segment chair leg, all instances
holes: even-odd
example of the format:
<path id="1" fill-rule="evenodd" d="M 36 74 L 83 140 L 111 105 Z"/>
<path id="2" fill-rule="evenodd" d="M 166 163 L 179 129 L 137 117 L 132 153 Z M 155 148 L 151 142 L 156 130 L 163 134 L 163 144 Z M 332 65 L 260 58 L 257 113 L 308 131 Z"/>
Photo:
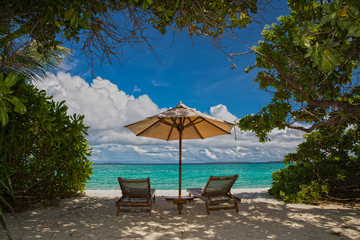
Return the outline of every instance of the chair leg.
<path id="1" fill-rule="evenodd" d="M 117 213 L 116 216 L 117 218 L 119 215 L 120 210 L 120 206 L 116 200 Z"/>
<path id="2" fill-rule="evenodd" d="M 238 203 L 239 202 L 235 201 L 235 208 L 237 213 L 239 213 L 239 208 Z"/>
<path id="3" fill-rule="evenodd" d="M 117 209 L 117 213 L 116 217 L 118 217 L 120 212 L 119 206 Z"/>
<path id="4" fill-rule="evenodd" d="M 206 210 L 208 215 L 210 215 L 210 211 L 209 206 L 206 202 Z"/>

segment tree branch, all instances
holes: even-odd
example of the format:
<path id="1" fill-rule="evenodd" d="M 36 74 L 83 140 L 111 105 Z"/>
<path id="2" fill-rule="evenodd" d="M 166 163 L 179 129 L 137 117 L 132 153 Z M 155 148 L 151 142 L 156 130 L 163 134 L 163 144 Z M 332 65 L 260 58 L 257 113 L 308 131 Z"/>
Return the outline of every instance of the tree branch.
<path id="1" fill-rule="evenodd" d="M 316 100 L 312 98 L 310 94 L 306 92 L 305 91 L 303 86 L 297 83 L 287 76 L 282 70 L 281 66 L 271 57 L 269 53 L 265 55 L 255 50 L 253 50 L 257 53 L 262 55 L 263 56 L 268 59 L 268 60 L 274 67 L 280 75 L 282 79 L 290 85 L 295 91 L 299 93 L 306 98 L 308 104 L 311 106 L 315 107 L 328 108 L 332 107 L 341 109 L 342 113 L 344 114 L 352 119 L 356 119 L 360 118 L 360 105 L 353 105 L 348 102 L 349 101 L 329 100 Z"/>

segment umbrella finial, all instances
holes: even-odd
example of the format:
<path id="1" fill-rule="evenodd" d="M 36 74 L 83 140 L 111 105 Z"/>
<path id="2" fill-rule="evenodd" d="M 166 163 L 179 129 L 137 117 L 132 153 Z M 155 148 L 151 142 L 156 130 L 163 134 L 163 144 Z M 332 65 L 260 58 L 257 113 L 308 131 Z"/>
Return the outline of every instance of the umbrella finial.
<path id="1" fill-rule="evenodd" d="M 180 103 L 174 108 L 182 108 L 186 107 L 182 102 L 181 100 Z"/>

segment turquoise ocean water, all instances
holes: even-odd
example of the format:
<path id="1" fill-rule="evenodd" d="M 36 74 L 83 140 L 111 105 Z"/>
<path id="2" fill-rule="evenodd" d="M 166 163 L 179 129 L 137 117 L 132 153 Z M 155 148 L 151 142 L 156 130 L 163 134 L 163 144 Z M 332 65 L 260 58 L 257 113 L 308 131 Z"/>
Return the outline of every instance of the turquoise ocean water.
<path id="1" fill-rule="evenodd" d="M 208 179 L 210 175 L 225 175 L 240 174 L 233 188 L 267 188 L 271 186 L 272 179 L 271 177 L 271 173 L 285 167 L 285 164 L 276 162 L 278 163 L 252 163 L 230 164 L 200 164 L 182 165 L 182 190 L 191 187 L 203 187 Z M 93 174 L 87 184 L 86 190 L 116 190 L 120 188 L 116 177 L 131 178 L 143 178 L 150 177 L 151 187 L 160 190 L 174 190 L 178 189 L 178 182 L 179 178 L 178 171 L 178 165 L 94 165 Z"/>

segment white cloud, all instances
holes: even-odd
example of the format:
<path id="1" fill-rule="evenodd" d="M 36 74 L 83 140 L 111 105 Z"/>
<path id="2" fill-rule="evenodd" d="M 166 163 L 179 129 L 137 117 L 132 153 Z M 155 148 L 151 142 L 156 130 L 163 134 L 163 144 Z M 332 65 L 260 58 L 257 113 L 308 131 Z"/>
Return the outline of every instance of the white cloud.
<path id="1" fill-rule="evenodd" d="M 146 153 L 147 153 L 147 151 L 143 149 L 142 149 L 138 146 L 132 146 L 133 150 L 136 152 L 137 152 L 142 155 Z"/>
<path id="2" fill-rule="evenodd" d="M 204 149 L 204 152 L 206 156 L 214 160 L 217 159 L 217 158 L 215 154 L 210 152 L 208 149 Z"/>
<path id="3" fill-rule="evenodd" d="M 67 57 L 63 55 L 62 54 L 61 58 L 63 62 L 59 65 L 59 69 L 61 69 L 63 71 L 69 71 L 73 69 L 77 68 L 80 63 L 80 60 L 76 58 L 72 57 Z"/>
<path id="4" fill-rule="evenodd" d="M 99 162 L 178 162 L 178 141 L 165 141 L 149 138 L 136 137 L 131 131 L 123 127 L 128 124 L 156 114 L 167 109 L 160 109 L 151 99 L 148 95 L 142 95 L 136 98 L 124 92 L 108 80 L 98 77 L 90 84 L 80 77 L 59 71 L 56 75 L 50 74 L 45 81 L 36 83 L 37 87 L 46 90 L 49 95 L 53 95 L 55 101 L 65 100 L 71 114 L 76 113 L 85 115 L 85 123 L 91 127 L 87 138 L 94 150 L 91 160 Z M 302 132 L 289 129 L 283 130 L 274 130 L 269 136 L 272 141 L 261 144 L 252 132 L 245 132 L 235 128 L 236 132 L 236 140 L 234 134 L 234 129 L 232 135 L 227 135 L 210 138 L 203 140 L 183 140 L 182 159 L 190 163 L 208 161 L 270 161 L 281 160 L 285 154 L 295 150 L 298 144 L 303 141 Z M 220 104 L 210 108 L 210 115 L 231 122 L 235 121 L 237 117 L 230 113 L 225 105 Z"/>
<path id="5" fill-rule="evenodd" d="M 91 127 L 89 133 L 89 141 L 92 143 L 108 143 L 113 142 L 120 143 L 134 142 L 134 135 L 122 126 L 140 120 L 148 116 L 155 115 L 161 111 L 154 102 L 146 95 L 142 95 L 137 98 L 118 89 L 116 85 L 105 79 L 98 77 L 89 85 L 85 80 L 78 76 L 72 76 L 68 73 L 58 72 L 57 75 L 50 74 L 45 81 L 36 83 L 38 88 L 45 89 L 49 95 L 53 95 L 55 101 L 66 100 L 66 104 L 69 108 L 69 114 L 76 113 L 86 115 L 85 123 Z M 136 139 L 145 143 L 149 141 Z"/>
<path id="6" fill-rule="evenodd" d="M 141 92 L 141 90 L 136 84 L 134 87 L 133 93 L 137 92 Z"/>
<path id="7" fill-rule="evenodd" d="M 239 118 L 236 117 L 228 111 L 227 107 L 221 104 L 214 106 L 210 108 L 210 112 L 211 116 L 224 120 L 225 120 L 231 123 L 235 123 L 233 122 Z"/>

